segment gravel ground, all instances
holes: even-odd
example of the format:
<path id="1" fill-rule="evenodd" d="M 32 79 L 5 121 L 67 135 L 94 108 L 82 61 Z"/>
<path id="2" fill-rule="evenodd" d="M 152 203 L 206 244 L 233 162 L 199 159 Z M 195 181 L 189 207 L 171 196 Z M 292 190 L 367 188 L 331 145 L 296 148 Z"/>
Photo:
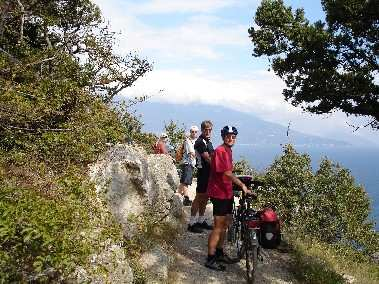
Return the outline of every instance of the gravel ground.
<path id="1" fill-rule="evenodd" d="M 216 272 L 205 267 L 204 264 L 207 254 L 207 249 L 208 231 L 201 234 L 197 234 L 186 231 L 178 238 L 176 245 L 176 260 L 170 272 L 169 283 L 212 283 L 216 284 L 223 283 L 245 283 L 245 265 L 244 260 L 237 264 L 227 265 L 227 270 L 224 272 Z M 262 250 L 263 260 L 259 262 L 257 275 L 255 283 L 278 283 L 282 284 L 291 283 L 297 283 L 288 270 L 288 263 L 290 259 L 289 255 L 283 250 Z M 208 203 L 206 213 L 208 221 L 212 224 L 212 205 Z M 190 188 L 190 196 L 193 200 L 196 185 L 194 183 Z M 188 221 L 190 213 L 190 207 L 185 207 L 186 216 Z M 229 251 L 230 247 L 225 249 Z M 232 251 L 228 254 L 232 255 Z"/>

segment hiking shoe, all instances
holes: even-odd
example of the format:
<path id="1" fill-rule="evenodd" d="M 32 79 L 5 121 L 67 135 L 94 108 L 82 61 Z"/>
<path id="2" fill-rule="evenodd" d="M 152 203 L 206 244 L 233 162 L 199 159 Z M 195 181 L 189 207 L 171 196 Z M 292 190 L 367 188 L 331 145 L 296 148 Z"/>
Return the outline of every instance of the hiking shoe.
<path id="1" fill-rule="evenodd" d="M 187 230 L 193 233 L 202 233 L 203 231 L 197 224 L 199 223 L 196 223 L 192 225 L 189 224 Z"/>
<path id="2" fill-rule="evenodd" d="M 191 206 L 192 205 L 192 201 L 188 198 L 190 197 L 185 196 L 187 197 L 184 197 L 183 202 L 183 206 Z"/>
<path id="3" fill-rule="evenodd" d="M 207 230 L 213 230 L 213 226 L 206 223 L 208 222 L 204 221 L 201 223 L 195 223 L 197 224 L 199 228 Z"/>
<path id="4" fill-rule="evenodd" d="M 222 252 L 221 254 L 216 255 L 216 259 L 219 263 L 220 262 L 227 264 L 232 264 L 240 262 L 238 258 L 232 258 L 230 257 L 226 254 Z"/>
<path id="5" fill-rule="evenodd" d="M 207 260 L 205 264 L 206 267 L 213 270 L 220 271 L 225 271 L 226 269 L 227 268 L 223 265 L 217 262 L 216 257 L 212 257 L 214 258 L 208 259 Z"/>

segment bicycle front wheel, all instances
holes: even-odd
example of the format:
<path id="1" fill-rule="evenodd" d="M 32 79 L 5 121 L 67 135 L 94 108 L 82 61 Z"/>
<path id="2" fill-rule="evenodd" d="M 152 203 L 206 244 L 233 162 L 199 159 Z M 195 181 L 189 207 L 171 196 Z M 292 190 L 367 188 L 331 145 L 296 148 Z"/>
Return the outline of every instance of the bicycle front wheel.
<path id="1" fill-rule="evenodd" d="M 251 284 L 254 283 L 257 269 L 258 259 L 258 247 L 256 243 L 255 239 L 252 235 L 257 233 L 253 230 L 248 230 L 246 238 L 246 242 L 245 245 L 247 248 L 245 253 L 246 263 L 247 283 Z"/>

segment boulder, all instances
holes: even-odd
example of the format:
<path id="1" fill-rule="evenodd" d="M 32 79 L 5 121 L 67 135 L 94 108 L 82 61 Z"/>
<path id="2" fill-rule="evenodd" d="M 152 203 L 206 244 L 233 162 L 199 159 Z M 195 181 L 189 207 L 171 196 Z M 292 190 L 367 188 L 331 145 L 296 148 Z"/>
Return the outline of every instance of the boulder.
<path id="1" fill-rule="evenodd" d="M 169 272 L 169 267 L 173 264 L 174 258 L 168 254 L 162 249 L 159 247 L 155 247 L 147 252 L 146 252 L 141 255 L 139 262 L 143 268 L 147 271 L 148 276 L 147 283 L 164 283 L 167 281 Z"/>
<path id="2" fill-rule="evenodd" d="M 99 254 L 95 254 L 90 257 L 90 266 L 85 268 L 80 266 L 76 268 L 74 273 L 73 273 L 69 282 L 80 283 L 90 283 L 97 284 L 108 283 L 123 284 L 121 283 L 129 284 L 133 283 L 133 272 L 126 258 L 123 248 L 118 245 L 112 245 L 108 247 Z"/>
<path id="3" fill-rule="evenodd" d="M 152 212 L 157 220 L 168 222 L 175 228 L 182 228 L 182 221 L 183 209 L 179 198 L 175 193 L 179 184 L 179 179 L 176 168 L 171 157 L 167 155 L 149 155 L 141 148 L 128 145 L 122 145 L 120 144 L 113 147 L 106 152 L 103 157 L 90 167 L 90 177 L 96 184 L 96 191 L 105 198 L 111 211 L 123 228 L 124 235 L 129 238 L 136 234 L 137 230 L 131 217 L 140 215 L 145 212 Z"/>

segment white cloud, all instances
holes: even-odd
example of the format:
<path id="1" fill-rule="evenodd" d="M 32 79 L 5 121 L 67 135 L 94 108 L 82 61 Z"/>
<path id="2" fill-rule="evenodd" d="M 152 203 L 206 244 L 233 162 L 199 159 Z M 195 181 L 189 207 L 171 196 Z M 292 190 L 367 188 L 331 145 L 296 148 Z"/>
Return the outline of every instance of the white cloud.
<path id="1" fill-rule="evenodd" d="M 155 70 L 137 82 L 134 86 L 123 93 L 126 97 L 131 97 L 143 95 L 154 95 L 150 100 L 170 103 L 183 104 L 189 104 L 196 103 L 220 106 L 254 114 L 262 119 L 286 126 L 291 122 L 291 129 L 314 135 L 346 140 L 354 139 L 357 144 L 361 138 L 363 143 L 367 140 L 377 143 L 377 133 L 367 128 L 356 132 L 347 124 L 364 125 L 364 119 L 358 120 L 351 117 L 347 118 L 345 114 L 339 112 L 327 115 L 312 115 L 292 106 L 283 99 L 282 90 L 285 84 L 272 73 L 264 71 L 254 72 L 247 78 L 235 80 L 227 79 L 217 76 L 209 76 L 201 70 Z"/>
<path id="2" fill-rule="evenodd" d="M 184 19 L 181 23 L 174 26 L 166 27 L 158 27 L 145 24 L 134 14 L 130 11 L 120 2 L 115 0 L 111 1 L 97 0 L 96 2 L 102 10 L 105 18 L 110 20 L 111 29 L 122 33 L 118 37 L 119 53 L 126 53 L 132 51 L 136 51 L 141 54 L 152 56 L 153 60 L 165 58 L 176 58 L 183 61 L 190 60 L 194 58 L 214 59 L 221 58 L 223 55 L 221 48 L 231 46 L 247 46 L 250 44 L 247 35 L 247 27 L 239 24 L 225 23 L 218 17 L 209 15 L 193 15 Z"/>
<path id="3" fill-rule="evenodd" d="M 241 111 L 253 111 L 263 116 L 269 116 L 279 110 L 279 109 L 289 111 L 292 107 L 287 104 L 284 104 L 281 98 L 281 89 L 284 84 L 270 73 L 259 72 L 253 73 L 254 77 L 246 80 L 242 79 L 227 80 L 217 76 L 210 76 L 203 73 L 199 73 L 199 70 L 155 70 L 142 79 L 137 82 L 134 87 L 129 89 L 125 94 L 134 96 L 142 93 L 151 94 L 155 94 L 159 90 L 164 89 L 164 96 L 158 96 L 156 99 L 163 101 L 174 103 L 188 104 L 193 103 L 201 103 L 215 105 L 221 105 Z"/>
<path id="4" fill-rule="evenodd" d="M 234 79 L 212 75 L 205 69 L 198 68 L 182 70 L 176 69 L 167 70 L 160 69 L 162 62 L 170 62 L 182 66 L 195 59 L 218 59 L 219 66 L 226 65 L 219 73 L 226 73 L 228 66 L 227 60 L 223 61 L 223 47 L 234 47 L 245 52 L 250 43 L 247 33 L 247 26 L 226 21 L 211 13 L 218 9 L 240 5 L 246 5 L 247 1 L 239 0 L 153 0 L 136 4 L 132 4 L 118 0 L 94 0 L 102 9 L 105 19 L 110 19 L 111 28 L 116 31 L 120 31 L 118 53 L 125 53 L 134 50 L 144 56 L 149 56 L 149 60 L 156 61 L 155 70 L 137 82 L 135 86 L 126 91 L 124 95 L 133 96 L 155 94 L 164 89 L 163 95 L 154 99 L 174 103 L 199 103 L 219 105 L 254 114 L 265 120 L 285 125 L 291 121 L 291 127 L 296 130 L 325 137 L 342 138 L 346 140 L 350 137 L 363 137 L 374 141 L 378 140 L 370 129 L 366 128 L 353 133 L 353 129 L 345 123 L 360 125 L 365 124 L 353 118 L 346 118 L 345 114 L 340 113 L 324 116 L 306 114 L 284 101 L 282 94 L 284 83 L 273 74 L 265 71 L 255 72 L 246 76 Z M 180 21 L 172 26 L 148 24 L 142 21 L 142 14 L 162 14 L 161 17 L 168 17 L 167 13 L 185 13 L 193 13 L 183 15 Z M 242 66 L 246 57 L 235 54 Z M 256 3 L 256 0 L 250 0 L 249 4 Z"/>
<path id="5" fill-rule="evenodd" d="M 133 13 L 140 14 L 155 14 L 178 13 L 200 13 L 198 12 L 205 13 L 224 8 L 244 4 L 242 3 L 247 1 L 235 0 L 152 0 L 148 1 L 140 2 L 137 4 L 134 3 L 127 6 Z"/>

